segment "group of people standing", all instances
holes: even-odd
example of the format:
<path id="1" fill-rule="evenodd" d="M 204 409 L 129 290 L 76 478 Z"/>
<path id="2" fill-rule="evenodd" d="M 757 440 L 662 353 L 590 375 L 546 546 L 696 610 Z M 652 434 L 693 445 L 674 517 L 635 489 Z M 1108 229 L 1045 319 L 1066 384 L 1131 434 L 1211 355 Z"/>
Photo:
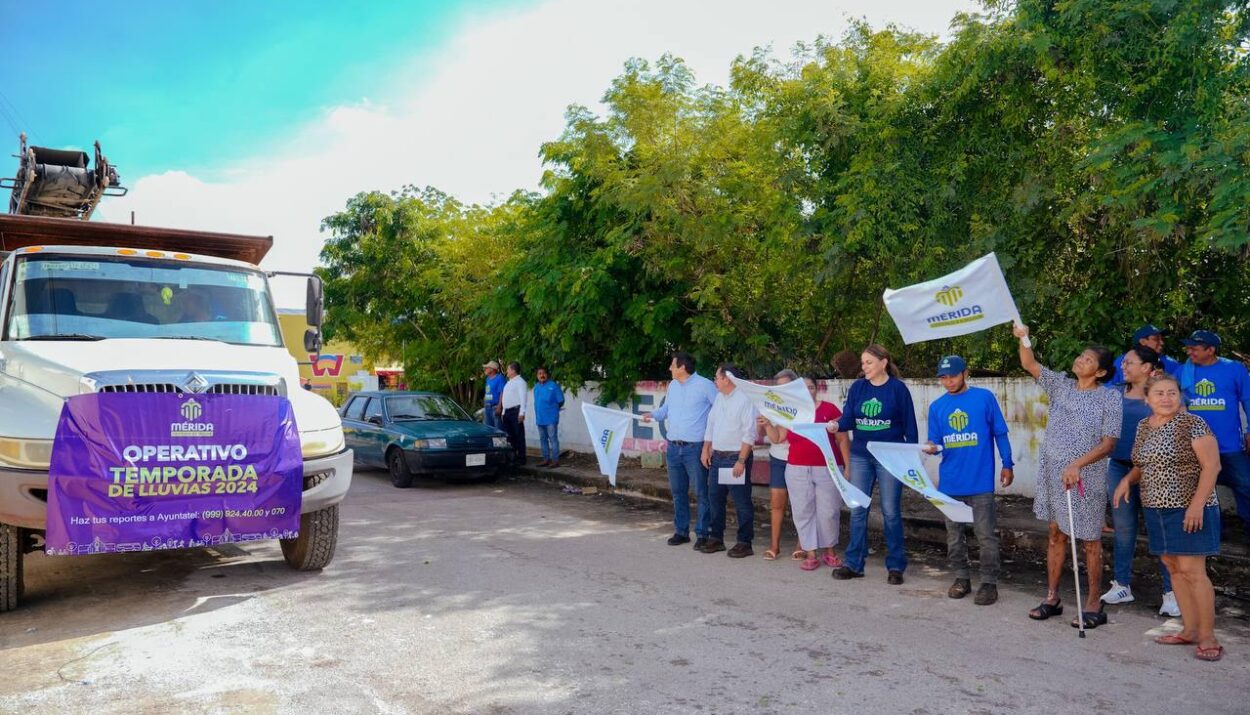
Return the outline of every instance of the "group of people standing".
<path id="1" fill-rule="evenodd" d="M 482 365 L 485 378 L 484 411 L 484 423 L 501 430 L 507 435 L 514 454 L 514 464 L 523 465 L 527 462 L 524 427 L 529 393 L 528 385 L 521 374 L 521 365 L 517 362 L 508 362 L 505 375 L 500 373 L 500 363 L 492 360 Z M 565 403 L 563 389 L 552 379 L 547 367 L 539 367 L 535 372 L 536 382 L 533 389 L 534 418 L 540 437 L 541 459 L 536 466 L 554 468 L 559 466 L 559 417 Z"/>
<path id="2" fill-rule="evenodd" d="M 1136 332 L 1133 347 L 1119 358 L 1097 345 L 1087 348 L 1073 361 L 1070 376 L 1042 366 L 1029 346 L 1027 326 L 1016 325 L 1021 365 L 1039 384 L 1050 403 L 1035 489 L 1034 514 L 1049 523 L 1047 596 L 1028 616 L 1041 621 L 1064 612 L 1058 592 L 1071 537 L 1083 542 L 1089 593 L 1071 625 L 1094 628 L 1107 622 L 1103 603 L 1129 603 L 1140 509 L 1144 510 L 1151 554 L 1157 555 L 1165 593 L 1160 613 L 1183 618 L 1183 631 L 1156 639 L 1161 644 L 1195 646 L 1195 658 L 1217 661 L 1224 653 L 1214 634 L 1214 595 L 1204 559 L 1220 550 L 1220 514 L 1215 493 L 1216 481 L 1232 488 L 1242 520 L 1250 520 L 1250 437 L 1243 432 L 1241 411 L 1250 416 L 1250 375 L 1244 365 L 1219 356 L 1221 339 L 1209 331 L 1196 331 L 1184 341 L 1189 358 L 1183 365 L 1162 355 L 1162 333 L 1150 325 Z M 731 364 L 720 364 L 712 381 L 698 374 L 691 354 L 673 353 L 669 369 L 672 376 L 664 403 L 642 419 L 666 422 L 668 472 L 674 507 L 674 530 L 668 545 L 689 544 L 694 529 L 694 550 L 743 558 L 753 555 L 754 516 L 749 475 L 756 441 L 769 441 L 771 539 L 764 558 L 777 559 L 781 552 L 781 520 L 788 500 L 800 544 L 791 556 L 806 572 L 829 566 L 835 580 L 861 579 L 866 569 L 868 508 L 851 508 L 849 542 L 841 559 L 837 552 L 842 502 L 818 445 L 760 416 L 728 375 L 745 376 Z M 1013 483 L 1014 465 L 1006 418 L 993 392 L 968 385 L 968 366 L 960 356 L 943 357 L 935 372 L 946 393 L 929 405 L 925 451 L 940 456 L 938 489 L 970 506 L 980 554 L 980 582 L 973 601 L 980 606 L 996 603 L 1000 562 L 995 488 Z M 880 505 L 885 531 L 887 583 L 903 584 L 907 563 L 901 507 L 902 484 L 867 449 L 871 441 L 919 443 L 913 398 L 885 347 L 870 344 L 861 355 L 862 376 L 852 382 L 843 408 L 817 400 L 816 421 L 824 423 L 838 464 L 849 481 Z M 958 600 L 973 592 L 966 525 L 946 519 L 948 559 L 955 577 L 947 595 Z M 1114 522 L 1114 579 L 1102 595 L 1102 532 L 1109 503 Z M 732 548 L 724 540 L 728 497 L 734 501 L 738 524 Z M 816 383 L 786 369 L 773 377 L 779 385 L 803 378 L 815 401 Z M 698 508 L 691 523 L 691 483 Z M 1076 490 L 1069 510 L 1067 489 Z"/>

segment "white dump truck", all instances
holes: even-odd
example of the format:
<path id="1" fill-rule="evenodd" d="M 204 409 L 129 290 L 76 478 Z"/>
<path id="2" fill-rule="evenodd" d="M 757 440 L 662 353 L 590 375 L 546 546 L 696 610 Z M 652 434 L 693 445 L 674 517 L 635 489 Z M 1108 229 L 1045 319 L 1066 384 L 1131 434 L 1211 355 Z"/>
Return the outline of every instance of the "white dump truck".
<path id="1" fill-rule="evenodd" d="M 84 395 L 156 395 L 185 400 L 177 423 L 199 435 L 201 405 L 224 395 L 263 404 L 279 404 L 287 417 L 287 482 L 298 480 L 298 533 L 292 520 L 279 534 L 283 556 L 290 566 L 304 571 L 324 568 L 334 556 L 339 519 L 338 506 L 350 487 L 354 456 L 345 446 L 340 417 L 328 401 L 301 388 L 297 364 L 284 345 L 269 284 L 274 275 L 257 268 L 273 238 L 84 221 L 91 211 L 58 212 L 55 203 L 41 203 L 29 180 L 15 187 L 12 204 L 43 208 L 0 215 L 0 473 L 0 611 L 15 609 L 23 595 L 23 555 L 44 548 L 49 529 L 49 468 L 73 398 Z M 243 498 L 244 481 L 193 485 L 196 473 L 122 466 L 113 468 L 118 493 L 136 488 L 127 481 L 171 484 L 161 489 L 239 489 Z M 319 350 L 322 301 L 320 280 L 308 276 L 306 350 Z M 128 445 L 128 435 L 110 434 L 111 424 L 77 425 L 125 448 L 131 461 L 150 448 Z M 79 544 L 62 554 L 150 550 L 146 542 L 91 549 Z M 29 164 L 38 158 L 23 145 L 23 173 L 29 179 L 37 178 Z M 227 455 L 234 440 L 219 427 L 215 438 Z M 205 546 L 206 541 L 158 543 L 157 548 Z M 87 503 L 77 520 L 90 524 L 93 504 Z M 126 502 L 138 511 L 152 506 L 141 498 Z M 203 466 L 198 476 L 211 481 L 214 470 Z M 249 403 L 235 401 L 232 410 L 245 412 Z M 51 170 L 64 188 L 65 171 Z M 73 419 L 90 422 L 94 413 L 82 413 Z M 292 458 L 296 431 L 300 456 Z M 206 511 L 195 518 L 224 515 Z"/>

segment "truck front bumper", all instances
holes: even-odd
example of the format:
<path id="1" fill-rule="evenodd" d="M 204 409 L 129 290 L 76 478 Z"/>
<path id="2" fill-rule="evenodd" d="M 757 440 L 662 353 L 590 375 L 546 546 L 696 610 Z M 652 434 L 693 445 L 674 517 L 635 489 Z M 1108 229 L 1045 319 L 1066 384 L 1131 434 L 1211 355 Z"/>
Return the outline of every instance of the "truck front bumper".
<path id="1" fill-rule="evenodd" d="M 36 530 L 45 530 L 47 521 L 48 472 L 42 471 L 0 468 L 0 523 Z M 303 464 L 304 491 L 302 496 L 301 513 L 310 513 L 341 502 L 350 487 L 353 470 L 353 451 L 346 450 L 337 454 L 306 460 Z"/>

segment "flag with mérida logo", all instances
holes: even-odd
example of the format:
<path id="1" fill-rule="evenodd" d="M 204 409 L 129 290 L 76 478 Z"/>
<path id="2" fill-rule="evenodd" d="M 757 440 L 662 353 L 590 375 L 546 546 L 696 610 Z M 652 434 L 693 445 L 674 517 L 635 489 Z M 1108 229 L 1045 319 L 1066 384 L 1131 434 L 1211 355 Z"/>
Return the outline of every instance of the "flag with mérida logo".
<path id="1" fill-rule="evenodd" d="M 1019 314 L 994 252 L 972 262 L 960 270 L 933 280 L 895 290 L 886 289 L 883 296 L 886 308 L 895 322 L 906 344 L 975 333 L 1003 323 L 1020 322 Z"/>

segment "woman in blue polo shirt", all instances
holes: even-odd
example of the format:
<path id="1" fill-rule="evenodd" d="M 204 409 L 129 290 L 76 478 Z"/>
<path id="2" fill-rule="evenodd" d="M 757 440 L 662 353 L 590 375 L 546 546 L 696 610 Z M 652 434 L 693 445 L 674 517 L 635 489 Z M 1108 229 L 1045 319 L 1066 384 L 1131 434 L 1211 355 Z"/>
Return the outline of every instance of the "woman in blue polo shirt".
<path id="1" fill-rule="evenodd" d="M 902 584 L 907 563 L 901 508 L 902 483 L 892 476 L 866 448 L 872 441 L 917 443 L 918 429 L 911 393 L 901 379 L 890 354 L 884 347 L 874 344 L 866 347 L 861 356 L 862 378 L 855 381 L 850 388 L 842 416 L 828 425 L 829 430 L 838 434 L 839 445 L 848 466 L 847 479 L 870 497 L 875 483 L 880 483 L 880 504 L 884 522 L 887 547 L 886 565 L 888 573 L 887 582 L 893 585 Z M 834 579 L 843 580 L 862 577 L 866 559 L 868 508 L 852 508 L 851 513 L 850 540 L 844 556 L 844 565 L 833 572 Z"/>

